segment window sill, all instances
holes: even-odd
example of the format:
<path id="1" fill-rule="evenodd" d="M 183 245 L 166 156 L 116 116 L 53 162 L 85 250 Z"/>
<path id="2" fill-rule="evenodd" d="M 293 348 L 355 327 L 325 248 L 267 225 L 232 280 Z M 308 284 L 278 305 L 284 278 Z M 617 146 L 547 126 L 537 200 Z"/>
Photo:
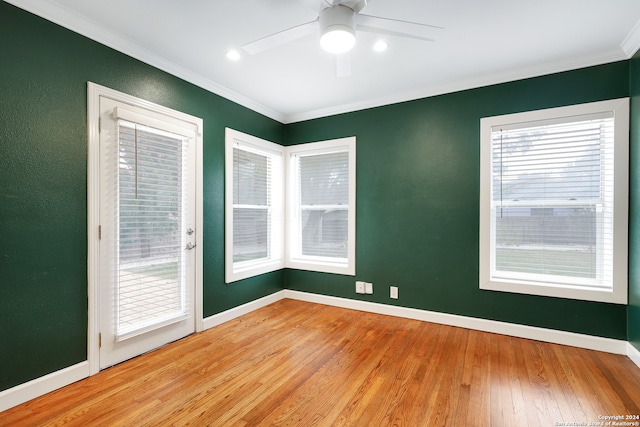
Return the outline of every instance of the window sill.
<path id="1" fill-rule="evenodd" d="M 227 266 L 226 271 L 229 272 L 225 278 L 225 283 L 230 283 L 274 271 L 284 268 L 282 260 L 274 260 L 257 262 L 242 266 L 241 268 L 231 266 Z"/>
<path id="2" fill-rule="evenodd" d="M 285 267 L 294 269 L 310 271 L 329 273 L 345 275 L 355 276 L 355 266 L 342 263 L 315 261 L 312 262 L 307 260 L 297 259 L 292 259 L 288 261 Z"/>
<path id="3" fill-rule="evenodd" d="M 486 290 L 497 291 L 533 295 L 555 297 L 571 299 L 619 304 L 627 305 L 627 297 L 626 293 L 617 293 L 611 289 L 572 285 L 548 284 L 520 281 L 494 281 L 480 282 L 480 290 Z"/>

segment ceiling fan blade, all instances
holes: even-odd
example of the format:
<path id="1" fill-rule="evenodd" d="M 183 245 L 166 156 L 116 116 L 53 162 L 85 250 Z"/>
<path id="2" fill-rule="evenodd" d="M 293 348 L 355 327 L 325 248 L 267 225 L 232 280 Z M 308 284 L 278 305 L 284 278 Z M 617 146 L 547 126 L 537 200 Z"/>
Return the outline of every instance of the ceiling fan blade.
<path id="1" fill-rule="evenodd" d="M 356 26 L 357 30 L 391 35 L 427 41 L 435 41 L 432 37 L 434 30 L 444 30 L 443 27 L 394 19 L 377 17 L 368 15 L 358 14 L 356 17 Z"/>
<path id="2" fill-rule="evenodd" d="M 336 73 L 337 78 L 343 78 L 351 76 L 350 57 L 348 53 L 344 53 L 335 55 Z"/>
<path id="3" fill-rule="evenodd" d="M 250 54 L 257 54 L 276 47 L 283 44 L 300 38 L 310 34 L 317 30 L 317 20 L 314 20 L 264 37 L 249 43 L 242 46 L 243 50 Z"/>

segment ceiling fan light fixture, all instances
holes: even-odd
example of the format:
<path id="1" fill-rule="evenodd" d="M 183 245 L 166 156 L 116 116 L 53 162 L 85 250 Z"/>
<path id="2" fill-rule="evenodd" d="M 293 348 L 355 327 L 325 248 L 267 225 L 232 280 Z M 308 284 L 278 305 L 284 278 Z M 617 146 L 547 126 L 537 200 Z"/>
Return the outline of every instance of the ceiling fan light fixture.
<path id="1" fill-rule="evenodd" d="M 321 36 L 320 43 L 323 49 L 334 54 L 344 53 L 352 49 L 355 44 L 355 34 L 344 29 L 332 29 L 326 32 Z"/>
<path id="2" fill-rule="evenodd" d="M 320 43 L 322 48 L 331 53 L 343 53 L 349 51 L 354 47 L 356 39 L 355 36 L 355 13 L 351 8 L 341 5 L 337 5 L 321 11 L 319 18 L 321 33 Z"/>

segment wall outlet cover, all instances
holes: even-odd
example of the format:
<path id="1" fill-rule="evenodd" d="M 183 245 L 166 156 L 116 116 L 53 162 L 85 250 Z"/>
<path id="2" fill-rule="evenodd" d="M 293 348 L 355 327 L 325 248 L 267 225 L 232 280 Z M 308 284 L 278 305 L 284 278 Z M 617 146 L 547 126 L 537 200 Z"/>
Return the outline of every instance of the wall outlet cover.
<path id="1" fill-rule="evenodd" d="M 365 293 L 368 294 L 373 294 L 373 284 L 371 283 L 365 283 Z"/>

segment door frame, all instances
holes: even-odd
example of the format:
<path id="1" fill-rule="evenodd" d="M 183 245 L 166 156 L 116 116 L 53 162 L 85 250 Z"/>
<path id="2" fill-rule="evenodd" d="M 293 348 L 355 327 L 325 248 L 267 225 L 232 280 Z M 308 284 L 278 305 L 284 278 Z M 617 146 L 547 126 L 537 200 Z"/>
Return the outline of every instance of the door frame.
<path id="1" fill-rule="evenodd" d="M 159 113 L 177 117 L 196 126 L 196 165 L 195 176 L 196 180 L 195 227 L 195 268 L 194 313 L 195 331 L 200 332 L 204 330 L 203 312 L 202 251 L 203 242 L 202 238 L 203 180 L 203 123 L 202 119 L 90 82 L 88 82 L 87 93 L 87 118 L 88 140 L 87 171 L 87 216 L 88 256 L 87 260 L 88 276 L 88 321 L 87 358 L 89 365 L 89 376 L 100 372 L 100 344 L 99 340 L 100 326 L 99 316 L 100 250 L 99 228 L 100 222 L 100 144 L 99 137 L 100 97 L 105 96 L 120 102 L 145 108 Z"/>

